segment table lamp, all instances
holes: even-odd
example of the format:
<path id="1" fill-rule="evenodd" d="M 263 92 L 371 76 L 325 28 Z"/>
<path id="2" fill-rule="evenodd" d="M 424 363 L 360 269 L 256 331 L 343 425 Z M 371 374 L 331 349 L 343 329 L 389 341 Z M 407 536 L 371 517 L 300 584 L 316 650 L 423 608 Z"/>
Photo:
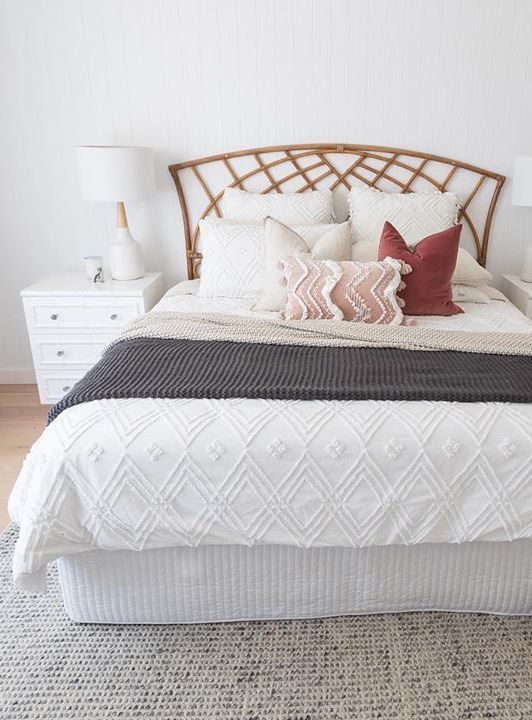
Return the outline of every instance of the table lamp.
<path id="1" fill-rule="evenodd" d="M 512 189 L 512 204 L 516 206 L 532 206 L 532 156 L 522 156 L 515 159 L 514 166 Z M 532 244 L 526 250 L 524 259 L 520 274 L 522 280 L 528 282 L 532 282 Z"/>
<path id="2" fill-rule="evenodd" d="M 116 280 L 131 280 L 144 276 L 144 266 L 140 244 L 134 239 L 129 231 L 124 202 L 133 202 L 146 199 L 155 192 L 153 149 L 144 147 L 110 146 L 81 146 L 76 148 L 77 153 L 81 192 L 84 199 L 92 201 L 117 201 L 117 233 L 110 246 L 109 258 L 111 277 Z"/>

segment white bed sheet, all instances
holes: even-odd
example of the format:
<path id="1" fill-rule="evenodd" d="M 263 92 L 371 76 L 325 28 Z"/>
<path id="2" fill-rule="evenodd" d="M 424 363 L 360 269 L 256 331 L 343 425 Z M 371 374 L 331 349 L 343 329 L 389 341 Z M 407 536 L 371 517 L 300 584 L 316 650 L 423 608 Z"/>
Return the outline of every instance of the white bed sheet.
<path id="1" fill-rule="evenodd" d="M 14 558 L 14 577 L 19 588 L 35 591 L 43 590 L 46 564 L 57 557 L 95 549 L 114 550 L 209 545 L 367 546 L 512 540 L 532 537 L 532 404 L 361 401 L 191 400 L 131 400 L 89 402 L 66 410 L 47 429 L 29 453 L 9 502 L 10 515 L 21 527 Z M 495 301 L 489 304 L 464 304 L 463 316 L 418 319 L 419 324 L 469 330 L 532 331 L 532 323 L 508 302 Z M 170 292 L 154 309 L 177 312 L 214 311 L 245 314 L 252 311 L 247 301 L 211 300 L 187 295 L 191 284 Z"/>
<path id="2" fill-rule="evenodd" d="M 490 288 L 491 294 L 496 298 L 489 303 L 456 303 L 464 310 L 463 314 L 448 317 L 436 316 L 423 316 L 409 317 L 417 326 L 438 328 L 448 330 L 462 330 L 476 332 L 532 332 L 532 322 L 497 290 Z M 170 289 L 153 309 L 153 311 L 183 312 L 215 312 L 256 317 L 278 317 L 278 312 L 254 311 L 253 307 L 256 301 L 252 299 L 206 298 L 197 296 L 199 280 L 182 282 Z"/>

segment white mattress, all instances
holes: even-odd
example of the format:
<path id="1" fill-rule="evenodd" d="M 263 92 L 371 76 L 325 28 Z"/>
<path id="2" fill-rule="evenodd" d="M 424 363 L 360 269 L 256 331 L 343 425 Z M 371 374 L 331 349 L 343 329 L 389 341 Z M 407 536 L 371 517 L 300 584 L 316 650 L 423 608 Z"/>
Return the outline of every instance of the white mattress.
<path id="1" fill-rule="evenodd" d="M 475 543 L 459 545 L 440 545 L 426 544 L 414 547 L 395 546 L 360 549 L 348 548 L 314 548 L 306 550 L 287 546 L 204 546 L 196 548 L 178 547 L 155 550 L 106 552 L 95 551 L 62 558 L 58 563 L 65 608 L 71 619 L 82 622 L 119 623 L 180 623 L 315 617 L 367 613 L 438 610 L 508 614 L 532 614 L 532 541 L 524 540 L 513 543 Z"/>
<path id="2" fill-rule="evenodd" d="M 351 401 L 340 402 L 252 400 L 132 400 L 90 402 L 66 410 L 49 426 L 29 454 L 9 502 L 10 514 L 21 527 L 14 559 L 15 580 L 20 587 L 34 591 L 43 589 L 46 563 L 58 557 L 93 550 L 140 550 L 197 545 L 284 545 L 300 547 L 409 545 L 477 541 L 505 541 L 532 537 L 532 496 L 530 458 L 532 443 L 532 406 L 520 404 Z M 448 318 L 425 318 L 419 323 L 468 330 L 531 331 L 532 324 L 511 304 L 498 301 L 487 304 L 464 304 L 465 314 Z M 157 310 L 250 312 L 245 301 L 208 300 L 178 293 L 163 298 Z"/>

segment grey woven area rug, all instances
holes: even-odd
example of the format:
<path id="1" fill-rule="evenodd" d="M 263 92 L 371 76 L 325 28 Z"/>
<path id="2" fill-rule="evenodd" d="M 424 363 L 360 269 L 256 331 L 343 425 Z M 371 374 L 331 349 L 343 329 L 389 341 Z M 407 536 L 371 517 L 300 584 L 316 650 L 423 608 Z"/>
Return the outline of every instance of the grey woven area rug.
<path id="1" fill-rule="evenodd" d="M 307 621 L 262 622 L 187 626 L 119 626 L 75 625 L 65 617 L 54 571 L 47 596 L 25 596 L 11 591 L 10 560 L 16 533 L 12 527 L 0 538 L 1 587 L 0 610 L 0 719 L 152 718 L 278 720 L 417 720 L 494 719 L 515 720 L 532 718 L 532 619 L 438 613 L 353 617 Z"/>

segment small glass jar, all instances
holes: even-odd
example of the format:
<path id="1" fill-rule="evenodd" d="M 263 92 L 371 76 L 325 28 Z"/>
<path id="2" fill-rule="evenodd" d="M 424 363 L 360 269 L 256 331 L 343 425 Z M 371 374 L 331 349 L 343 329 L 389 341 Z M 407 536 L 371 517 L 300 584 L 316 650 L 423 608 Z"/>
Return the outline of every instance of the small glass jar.
<path id="1" fill-rule="evenodd" d="M 103 283 L 105 279 L 104 276 L 103 261 L 103 257 L 99 256 L 86 256 L 84 259 L 85 269 L 87 277 L 92 283 Z"/>

